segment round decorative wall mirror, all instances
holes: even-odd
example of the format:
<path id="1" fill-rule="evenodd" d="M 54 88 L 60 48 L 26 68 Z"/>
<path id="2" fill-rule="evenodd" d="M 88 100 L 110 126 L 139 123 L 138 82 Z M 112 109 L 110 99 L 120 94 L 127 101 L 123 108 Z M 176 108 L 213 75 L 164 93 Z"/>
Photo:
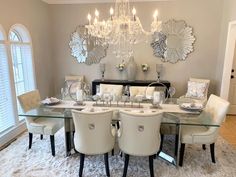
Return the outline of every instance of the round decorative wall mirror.
<path id="1" fill-rule="evenodd" d="M 154 50 L 154 55 L 159 58 L 164 62 L 176 63 L 180 60 L 184 60 L 187 58 L 188 54 L 192 52 L 193 50 L 193 44 L 196 38 L 192 35 L 193 31 L 192 27 L 187 26 L 187 24 L 182 20 L 178 21 L 174 20 L 170 20 L 162 24 L 162 30 L 153 34 L 152 39 L 151 45 Z"/>
<path id="2" fill-rule="evenodd" d="M 94 64 L 95 63 L 99 63 L 101 59 L 105 57 L 107 51 L 108 45 L 105 45 L 104 47 L 102 39 L 96 38 L 88 34 L 88 32 L 84 25 L 81 25 L 76 28 L 75 33 L 74 31 L 71 35 L 71 39 L 69 43 L 69 44 L 71 51 L 71 55 L 76 58 L 76 60 L 80 63 L 84 63 L 88 65 Z"/>

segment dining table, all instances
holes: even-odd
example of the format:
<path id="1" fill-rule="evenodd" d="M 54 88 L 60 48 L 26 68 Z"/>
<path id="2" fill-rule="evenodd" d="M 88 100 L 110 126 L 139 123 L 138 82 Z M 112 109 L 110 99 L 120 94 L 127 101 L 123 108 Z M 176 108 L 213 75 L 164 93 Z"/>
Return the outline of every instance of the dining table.
<path id="1" fill-rule="evenodd" d="M 72 152 L 73 146 L 73 135 L 74 127 L 71 109 L 79 110 L 95 108 L 100 108 L 106 110 L 113 110 L 113 116 L 112 120 L 115 125 L 119 120 L 119 111 L 124 110 L 128 111 L 131 110 L 145 111 L 146 110 L 158 112 L 163 115 L 161 125 L 167 125 L 176 127 L 177 143 L 177 153 L 174 155 L 170 155 L 164 152 L 159 153 L 159 157 L 178 167 L 181 135 L 181 126 L 197 126 L 218 127 L 220 126 L 213 118 L 210 114 L 204 111 L 204 109 L 198 110 L 182 109 L 180 105 L 176 103 L 176 99 L 171 98 L 171 101 L 167 101 L 159 106 L 155 108 L 150 102 L 135 103 L 123 102 L 125 103 L 111 102 L 107 103 L 101 102 L 89 101 L 85 101 L 81 104 L 77 104 L 74 100 L 61 100 L 59 104 L 53 105 L 42 105 L 39 107 L 31 110 L 27 112 L 19 112 L 18 115 L 20 116 L 37 118 L 42 117 L 50 119 L 57 118 L 64 120 L 65 148 L 65 155 L 70 156 Z"/>

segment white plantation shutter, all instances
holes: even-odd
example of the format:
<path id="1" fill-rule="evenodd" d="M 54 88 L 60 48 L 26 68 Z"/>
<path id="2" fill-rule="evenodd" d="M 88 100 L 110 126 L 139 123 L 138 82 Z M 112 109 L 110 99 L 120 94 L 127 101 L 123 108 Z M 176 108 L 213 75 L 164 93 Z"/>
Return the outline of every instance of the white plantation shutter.
<path id="1" fill-rule="evenodd" d="M 10 83 L 9 71 L 9 67 L 7 55 L 7 52 L 5 44 L 1 43 L 0 44 L 0 133 L 15 125 L 15 120 L 13 112 L 13 107 L 11 90 Z"/>
<path id="2" fill-rule="evenodd" d="M 13 65 L 14 79 L 16 94 L 16 96 L 18 96 L 29 91 L 31 91 L 35 89 L 34 73 L 33 69 L 32 56 L 31 46 L 30 44 L 26 44 L 23 43 L 19 44 L 13 44 L 11 45 L 12 61 Z M 17 102 L 18 112 L 20 112 L 22 111 L 19 103 L 17 99 Z M 19 117 L 19 121 L 20 120 L 24 119 L 24 117 Z"/>

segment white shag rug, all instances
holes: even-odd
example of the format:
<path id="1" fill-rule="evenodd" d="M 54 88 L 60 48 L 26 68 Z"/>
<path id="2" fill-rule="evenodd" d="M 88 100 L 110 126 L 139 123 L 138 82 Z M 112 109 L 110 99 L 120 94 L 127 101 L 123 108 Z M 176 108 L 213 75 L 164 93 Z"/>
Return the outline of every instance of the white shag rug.
<path id="1" fill-rule="evenodd" d="M 49 137 L 44 137 L 44 139 L 40 141 L 39 136 L 34 136 L 32 149 L 28 151 L 28 133 L 25 133 L 9 146 L 1 151 L 0 152 L 0 177 L 74 177 L 78 177 L 79 167 L 79 154 L 74 154 L 69 157 L 65 157 L 64 134 L 62 129 L 55 135 L 56 151 L 56 155 L 54 158 L 51 154 L 50 143 Z M 212 176 L 217 177 L 232 177 L 236 176 L 236 149 L 230 146 L 223 138 L 219 137 L 216 146 L 216 164 L 211 163 L 209 147 L 204 152 L 200 146 L 187 145 L 185 150 L 184 165 L 183 167 L 177 168 L 160 159 L 155 159 L 154 162 L 155 177 L 208 177 Z M 106 176 L 103 155 L 98 156 L 86 156 L 85 161 L 83 175 L 85 177 L 101 177 Z M 149 172 L 148 157 L 131 157 L 130 160 L 127 176 L 130 177 L 150 177 Z M 121 177 L 123 172 L 124 163 L 122 158 L 119 156 L 117 150 L 115 156 L 109 156 L 110 173 L 112 177 Z"/>

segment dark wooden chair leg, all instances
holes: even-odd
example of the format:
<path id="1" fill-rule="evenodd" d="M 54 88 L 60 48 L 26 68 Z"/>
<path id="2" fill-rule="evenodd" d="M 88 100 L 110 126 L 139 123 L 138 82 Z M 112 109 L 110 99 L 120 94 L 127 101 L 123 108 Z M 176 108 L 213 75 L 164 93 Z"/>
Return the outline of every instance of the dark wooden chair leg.
<path id="1" fill-rule="evenodd" d="M 185 148 L 185 144 L 181 143 L 180 152 L 179 166 L 181 166 L 182 168 L 183 164 L 184 152 Z"/>
<path id="2" fill-rule="evenodd" d="M 112 153 L 111 151 L 112 156 L 114 156 L 114 149 L 112 149 Z"/>
<path id="3" fill-rule="evenodd" d="M 123 175 L 123 177 L 126 177 L 127 173 L 128 166 L 129 162 L 129 155 L 124 153 L 125 161 Z"/>
<path id="4" fill-rule="evenodd" d="M 80 153 L 80 166 L 79 173 L 79 177 L 82 177 L 83 170 L 84 164 L 84 162 L 85 154 Z"/>
<path id="5" fill-rule="evenodd" d="M 149 156 L 149 163 L 150 173 L 150 177 L 154 177 L 154 173 L 153 164 L 153 159 L 154 155 L 150 155 L 152 156 Z"/>
<path id="6" fill-rule="evenodd" d="M 175 154 L 177 157 L 178 147 L 179 139 L 179 135 L 177 133 L 175 136 Z"/>
<path id="7" fill-rule="evenodd" d="M 110 177 L 109 164 L 108 153 L 105 153 L 104 156 L 105 165 L 106 173 L 107 176 Z"/>
<path id="8" fill-rule="evenodd" d="M 161 136 L 160 147 L 158 152 L 157 153 L 157 157 L 161 151 L 162 151 L 164 138 L 164 134 L 159 135 Z"/>
<path id="9" fill-rule="evenodd" d="M 206 150 L 206 145 L 204 143 L 202 146 L 203 151 L 204 150 Z"/>
<path id="10" fill-rule="evenodd" d="M 32 146 L 33 134 L 31 133 L 29 133 L 29 148 L 30 150 Z"/>
<path id="11" fill-rule="evenodd" d="M 54 135 L 50 135 L 50 139 L 51 145 L 52 156 L 55 156 L 55 140 Z"/>
<path id="12" fill-rule="evenodd" d="M 43 138 L 43 134 L 40 135 L 40 140 L 44 139 Z"/>
<path id="13" fill-rule="evenodd" d="M 164 139 L 164 135 L 162 133 L 161 135 L 161 140 L 160 147 L 160 151 L 162 151 Z"/>
<path id="14" fill-rule="evenodd" d="M 210 149 L 212 162 L 215 163 L 216 163 L 215 158 L 215 143 L 211 144 L 210 145 Z"/>

